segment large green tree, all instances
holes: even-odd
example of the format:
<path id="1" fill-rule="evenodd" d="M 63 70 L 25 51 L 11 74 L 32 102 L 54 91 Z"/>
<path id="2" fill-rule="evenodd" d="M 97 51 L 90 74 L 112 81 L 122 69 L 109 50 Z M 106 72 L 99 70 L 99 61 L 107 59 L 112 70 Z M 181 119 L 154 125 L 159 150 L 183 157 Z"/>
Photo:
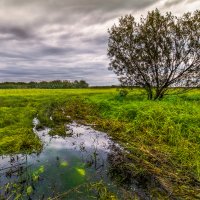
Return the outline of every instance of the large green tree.
<path id="1" fill-rule="evenodd" d="M 110 61 L 110 65 L 109 69 L 114 71 L 118 76 L 121 83 L 128 86 L 139 86 L 145 88 L 149 99 L 160 99 L 170 87 L 198 87 L 200 83 L 200 10 L 198 10 L 193 13 L 184 13 L 181 17 L 173 16 L 172 13 L 161 14 L 158 9 L 148 12 L 147 17 L 141 17 L 138 23 L 132 15 L 127 15 L 119 19 L 119 23 L 113 25 L 111 29 L 109 29 L 108 54 Z"/>

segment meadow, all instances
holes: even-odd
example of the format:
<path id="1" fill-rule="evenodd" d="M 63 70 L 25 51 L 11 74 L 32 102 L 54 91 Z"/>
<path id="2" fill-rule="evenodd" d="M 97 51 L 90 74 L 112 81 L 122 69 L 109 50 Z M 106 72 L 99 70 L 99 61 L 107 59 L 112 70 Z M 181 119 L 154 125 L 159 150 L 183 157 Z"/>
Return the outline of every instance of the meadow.
<path id="1" fill-rule="evenodd" d="M 112 160 L 113 164 L 112 175 L 119 184 L 128 183 L 133 179 L 137 181 L 141 188 L 149 192 L 152 198 L 159 199 L 196 199 L 200 198 L 200 95 L 200 89 L 195 89 L 185 94 L 178 95 L 167 95 L 162 101 L 148 101 L 143 90 L 139 89 L 130 90 L 127 96 L 120 95 L 118 89 L 19 89 L 2 89 L 0 92 L 0 155 L 7 155 L 19 153 L 24 153 L 41 152 L 43 145 L 39 138 L 33 132 L 33 118 L 37 116 L 41 122 L 38 128 L 47 127 L 52 128 L 51 135 L 65 135 L 64 124 L 74 120 L 81 124 L 91 124 L 94 128 L 105 132 L 110 136 L 126 150 L 123 155 L 118 155 L 117 159 Z"/>

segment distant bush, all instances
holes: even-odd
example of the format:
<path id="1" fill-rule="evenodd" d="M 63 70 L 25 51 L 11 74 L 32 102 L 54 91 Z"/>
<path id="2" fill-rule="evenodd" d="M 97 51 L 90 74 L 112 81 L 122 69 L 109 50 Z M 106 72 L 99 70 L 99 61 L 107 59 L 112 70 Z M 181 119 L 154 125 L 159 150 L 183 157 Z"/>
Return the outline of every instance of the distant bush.
<path id="1" fill-rule="evenodd" d="M 121 89 L 119 92 L 119 96 L 122 97 L 126 97 L 128 94 L 128 90 L 124 89 Z"/>
<path id="2" fill-rule="evenodd" d="M 125 100 L 124 99 L 128 94 L 128 90 L 126 89 L 120 89 L 116 91 L 119 91 L 116 97 L 116 100 L 121 101 Z"/>

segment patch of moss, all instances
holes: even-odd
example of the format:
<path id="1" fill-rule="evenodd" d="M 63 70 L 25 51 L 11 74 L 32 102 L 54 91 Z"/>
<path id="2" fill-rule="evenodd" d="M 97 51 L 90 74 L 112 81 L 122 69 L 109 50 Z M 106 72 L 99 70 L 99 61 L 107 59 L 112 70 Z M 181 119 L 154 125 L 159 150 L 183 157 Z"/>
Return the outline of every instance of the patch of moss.
<path id="1" fill-rule="evenodd" d="M 4 131 L 3 134 L 6 134 L 2 138 L 2 130 L 0 132 L 1 137 L 0 142 L 0 153 L 1 155 L 6 154 L 10 154 L 23 153 L 21 152 L 27 153 L 36 152 L 40 152 L 42 148 L 42 144 L 38 137 L 34 134 L 32 130 L 24 128 L 15 128 L 14 130 L 6 129 L 4 129 L 5 133 Z"/>

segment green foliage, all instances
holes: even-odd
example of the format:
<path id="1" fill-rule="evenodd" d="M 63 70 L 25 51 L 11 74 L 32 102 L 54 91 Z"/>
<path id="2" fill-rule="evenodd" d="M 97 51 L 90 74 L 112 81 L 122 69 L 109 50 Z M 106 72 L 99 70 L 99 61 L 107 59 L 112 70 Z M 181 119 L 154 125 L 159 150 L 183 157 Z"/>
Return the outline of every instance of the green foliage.
<path id="1" fill-rule="evenodd" d="M 126 97 L 128 94 L 128 90 L 124 89 L 122 89 L 119 91 L 119 95 L 122 97 Z"/>
<path id="2" fill-rule="evenodd" d="M 121 101 L 125 100 L 124 99 L 128 94 L 128 90 L 126 89 L 121 89 L 120 88 L 119 93 L 116 97 L 117 100 Z"/>
<path id="3" fill-rule="evenodd" d="M 42 147 L 42 145 L 38 138 L 34 133 L 33 135 L 32 126 L 32 120 L 36 114 L 36 108 L 30 106 L 28 101 L 25 97 L 21 96 L 19 96 L 15 98 L 13 96 L 9 97 L 4 96 L 0 98 L 0 154 L 13 153 L 25 152 L 40 151 Z"/>
<path id="4" fill-rule="evenodd" d="M 75 168 L 77 172 L 80 176 L 85 176 L 86 172 L 85 173 L 85 169 L 81 168 Z"/>
<path id="5" fill-rule="evenodd" d="M 67 161 L 62 161 L 60 164 L 61 167 L 67 167 L 69 165 Z"/>
<path id="6" fill-rule="evenodd" d="M 170 191 L 177 196 L 182 196 L 186 199 L 190 199 L 198 195 L 198 184 L 200 180 L 200 106 L 199 102 L 200 96 L 200 90 L 196 89 L 191 91 L 187 94 L 176 96 L 167 96 L 161 101 L 154 102 L 146 100 L 142 90 L 138 89 L 130 90 L 128 95 L 121 101 L 115 98 L 119 92 L 114 89 L 93 89 L 75 90 L 0 90 L 0 154 L 39 151 L 42 146 L 39 139 L 34 135 L 32 121 L 37 115 L 41 122 L 41 127 L 46 126 L 51 127 L 55 134 L 64 133 L 66 123 L 68 123 L 72 120 L 76 120 L 82 123 L 86 123 L 93 124 L 96 129 L 106 131 L 115 140 L 119 143 L 129 152 L 126 159 L 130 162 L 125 166 L 121 165 L 121 170 L 125 169 L 130 172 L 130 175 L 136 178 L 145 176 L 149 174 L 157 180 L 165 191 Z M 154 195 L 155 199 L 162 195 L 159 190 L 149 186 L 150 190 Z M 37 181 L 39 174 L 35 173 L 32 178 Z M 76 173 L 84 175 L 84 171 L 77 169 Z"/>
<path id="7" fill-rule="evenodd" d="M 29 197 L 32 193 L 33 191 L 33 190 L 32 186 L 28 186 L 26 192 Z"/>
<path id="8" fill-rule="evenodd" d="M 200 142 L 199 137 L 200 133 L 199 120 L 200 122 L 199 101 L 194 101 L 192 102 L 183 100 L 184 96 L 176 96 L 167 98 L 161 102 L 151 102 L 143 99 L 143 101 L 139 100 L 135 97 L 135 91 L 132 91 L 127 99 L 122 102 L 116 101 L 116 99 L 106 95 L 102 99 L 99 95 L 90 97 L 90 101 L 86 100 L 81 100 L 84 102 L 76 101 L 73 103 L 78 109 L 73 109 L 73 119 L 79 119 L 79 113 L 83 116 L 86 121 L 90 123 L 94 123 L 96 128 L 107 132 L 115 139 L 123 145 L 131 154 L 130 158 L 134 164 L 123 169 L 129 170 L 132 169 L 133 177 L 136 174 L 141 172 L 141 165 L 143 170 L 156 176 L 161 177 L 161 182 L 165 182 L 164 184 L 170 185 L 172 184 L 178 195 L 187 191 L 196 195 L 198 184 L 192 187 L 192 180 L 200 180 L 199 172 L 200 150 Z M 191 94 L 199 95 L 199 90 L 195 90 L 187 95 L 193 96 Z M 98 111 L 91 109 L 91 107 L 98 108 Z M 71 103 L 67 104 L 71 109 Z M 181 180 L 184 176 L 185 182 Z M 180 181 L 182 185 L 180 188 L 179 186 Z M 152 192 L 156 189 L 151 188 Z M 158 195 L 159 191 L 154 194 Z M 170 190 L 168 187 L 166 190 Z"/>
<path id="9" fill-rule="evenodd" d="M 57 126 L 51 129 L 51 132 L 50 130 L 49 135 L 53 136 L 57 135 L 62 137 L 66 137 L 68 134 L 67 135 L 67 130 L 65 126 L 65 125 L 62 124 L 62 125 Z"/>
<path id="10" fill-rule="evenodd" d="M 89 84 L 85 81 L 83 80 L 71 82 L 66 80 L 63 81 L 59 80 L 56 80 L 52 81 L 48 81 L 50 82 L 45 81 L 39 82 L 31 82 L 27 83 L 23 82 L 6 82 L 0 83 L 0 89 L 30 89 L 35 88 L 52 89 L 56 89 L 73 88 L 88 88 Z"/>
<path id="11" fill-rule="evenodd" d="M 37 182 L 39 179 L 41 174 L 43 174 L 45 170 L 44 166 L 40 166 L 38 169 L 33 172 L 32 177 L 33 182 Z"/>
<path id="12" fill-rule="evenodd" d="M 138 86 L 145 89 L 149 99 L 157 100 L 162 99 L 170 87 L 179 87 L 186 88 L 191 87 L 195 88 L 200 86 L 200 72 L 199 68 L 200 56 L 200 42 L 199 38 L 200 32 L 200 10 L 197 10 L 193 13 L 188 12 L 179 17 L 175 16 L 170 12 L 163 14 L 157 9 L 149 11 L 146 17 L 142 16 L 138 21 L 131 14 L 123 16 L 119 19 L 119 23 L 113 25 L 108 31 L 109 35 L 108 42 L 108 55 L 110 59 L 110 64 L 109 69 L 113 71 L 118 76 L 120 81 L 123 86 Z"/>
<path id="13" fill-rule="evenodd" d="M 118 198 L 113 193 L 109 191 L 105 184 L 101 181 L 99 182 L 94 183 L 89 186 L 90 190 L 93 190 L 97 192 L 97 199 L 102 200 L 117 200 Z"/>
<path id="14" fill-rule="evenodd" d="M 36 135 L 34 135 L 32 130 L 27 128 L 20 128 L 13 126 L 11 126 L 6 128 L 0 129 L 0 154 L 15 153 L 19 153 L 24 152 L 25 153 L 37 152 L 41 150 L 42 146 L 42 145 L 39 139 Z"/>

